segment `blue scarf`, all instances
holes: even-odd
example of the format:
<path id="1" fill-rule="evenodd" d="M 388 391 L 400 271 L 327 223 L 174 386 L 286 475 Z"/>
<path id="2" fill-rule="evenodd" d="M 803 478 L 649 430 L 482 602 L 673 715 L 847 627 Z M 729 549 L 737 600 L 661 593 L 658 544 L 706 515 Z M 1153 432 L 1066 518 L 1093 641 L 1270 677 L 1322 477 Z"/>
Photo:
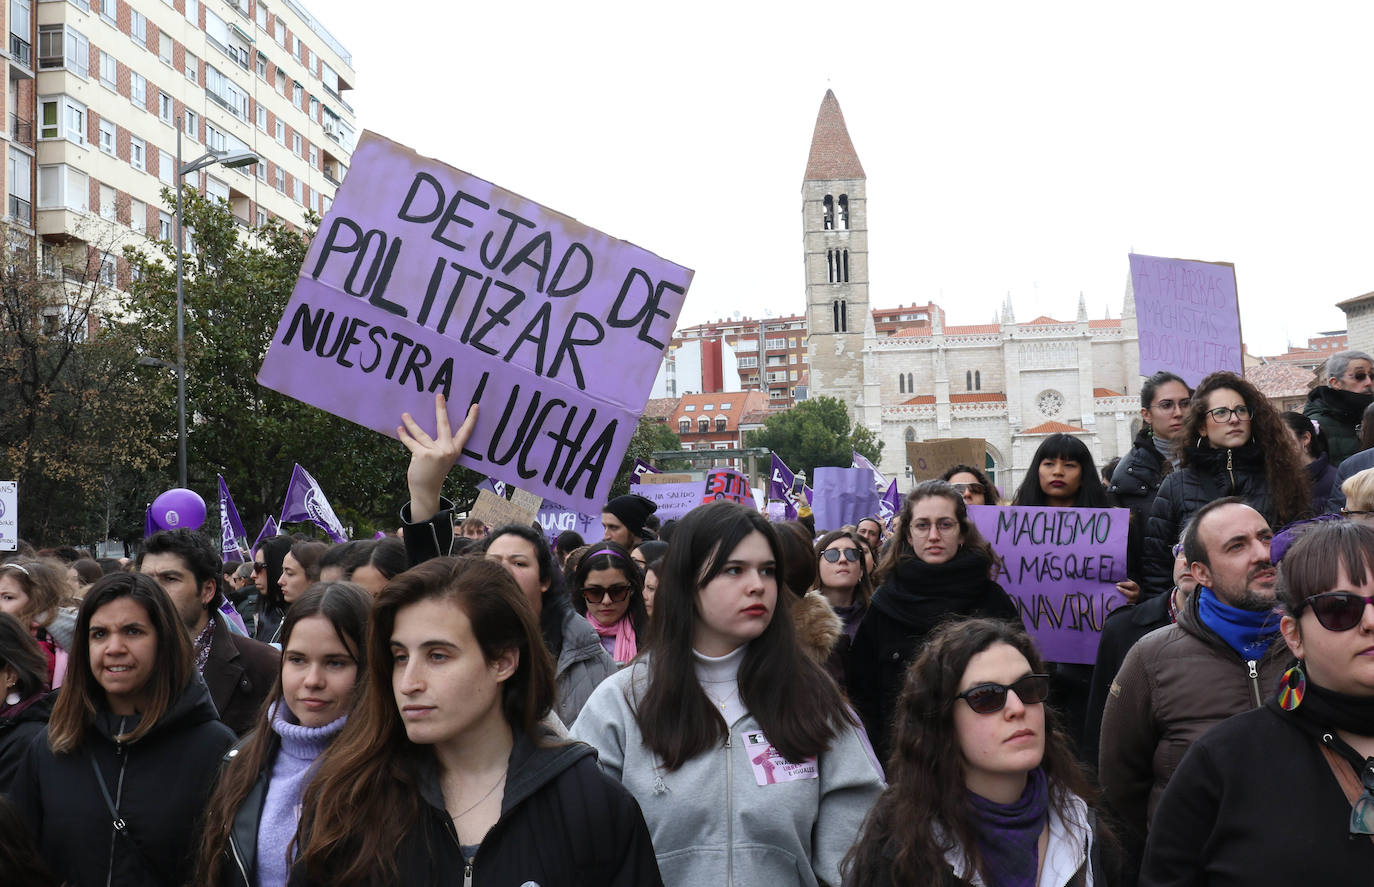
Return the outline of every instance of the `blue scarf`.
<path id="1" fill-rule="evenodd" d="M 1220 601 L 1211 589 L 1200 585 L 1198 599 L 1198 610 L 1201 621 L 1231 647 L 1243 659 L 1248 661 L 1261 659 L 1271 644 L 1279 635 L 1278 617 L 1274 610 L 1254 611 L 1237 608 Z"/>

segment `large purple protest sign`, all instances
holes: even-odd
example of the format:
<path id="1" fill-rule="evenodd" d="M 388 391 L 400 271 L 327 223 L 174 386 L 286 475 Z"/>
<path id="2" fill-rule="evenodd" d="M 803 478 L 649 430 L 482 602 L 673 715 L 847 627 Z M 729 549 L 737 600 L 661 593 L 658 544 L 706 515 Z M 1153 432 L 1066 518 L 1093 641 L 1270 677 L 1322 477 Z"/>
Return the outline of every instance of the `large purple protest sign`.
<path id="1" fill-rule="evenodd" d="M 1243 372 L 1240 321 L 1234 265 L 1129 254 L 1139 345 L 1139 373 L 1146 377 L 1162 369 L 1178 374 L 1192 387 L 1213 371 Z"/>
<path id="2" fill-rule="evenodd" d="M 702 504 L 702 494 L 703 486 L 700 481 L 686 483 L 641 485 L 636 488 L 637 493 L 656 503 L 655 515 L 663 522 L 673 519 L 680 519 L 694 508 Z"/>
<path id="3" fill-rule="evenodd" d="M 1094 663 L 1103 625 L 1109 612 L 1127 603 L 1115 585 L 1125 579 L 1129 509 L 969 506 L 969 516 L 1005 565 L 997 580 L 1016 602 L 1026 628 L 1035 638 L 1046 660 L 1064 663 Z"/>
<path id="4" fill-rule="evenodd" d="M 811 503 L 817 531 L 838 529 L 846 525 L 855 524 L 863 518 L 877 515 L 879 510 L 878 495 L 873 485 L 872 473 L 866 468 L 817 467 L 814 471 L 814 488 Z"/>
<path id="5" fill-rule="evenodd" d="M 594 511 L 605 501 L 645 403 L 694 273 L 642 249 L 370 132 L 364 134 L 352 156 L 352 168 L 314 239 L 258 377 L 261 384 L 391 436 L 406 410 L 431 434 L 434 394 L 445 393 L 455 427 L 473 401 L 483 408 L 460 464 L 581 511 Z"/>

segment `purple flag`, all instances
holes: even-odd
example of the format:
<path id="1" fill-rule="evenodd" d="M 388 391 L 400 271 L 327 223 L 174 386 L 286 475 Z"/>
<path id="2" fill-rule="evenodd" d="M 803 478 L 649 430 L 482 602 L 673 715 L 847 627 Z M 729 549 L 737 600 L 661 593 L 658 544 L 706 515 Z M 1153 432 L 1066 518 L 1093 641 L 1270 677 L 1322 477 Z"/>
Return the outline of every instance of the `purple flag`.
<path id="1" fill-rule="evenodd" d="M 789 500 L 795 478 L 794 474 L 775 453 L 771 457 L 772 468 L 767 493 L 769 499 Z"/>
<path id="2" fill-rule="evenodd" d="M 857 451 L 853 449 L 852 454 L 852 467 L 867 469 L 872 473 L 875 489 L 882 490 L 888 486 L 888 481 L 877 468 L 865 457 Z"/>
<path id="3" fill-rule="evenodd" d="M 374 541 L 380 540 L 386 538 L 387 535 L 385 531 L 378 530 L 374 535 Z"/>
<path id="4" fill-rule="evenodd" d="M 247 548 L 247 535 L 239 514 L 222 475 L 217 475 L 218 485 L 222 557 L 236 559 L 241 558 L 243 553 Z"/>
<path id="5" fill-rule="evenodd" d="M 879 501 L 879 517 L 883 520 L 884 524 L 890 526 L 900 512 L 902 506 L 901 497 L 897 488 L 897 482 L 894 477 L 888 488 Z"/>
<path id="6" fill-rule="evenodd" d="M 145 530 L 144 534 L 145 538 L 149 537 L 158 531 L 157 526 L 153 522 L 150 502 L 145 509 Z"/>
<path id="7" fill-rule="evenodd" d="M 507 498 L 506 491 L 506 482 L 487 477 L 477 484 L 477 491 L 487 490 L 499 497 L 504 499 Z"/>
<path id="8" fill-rule="evenodd" d="M 283 506 L 280 522 L 309 521 L 323 529 L 337 544 L 348 541 L 343 527 L 315 479 L 300 465 L 296 463 Z"/>
<path id="9" fill-rule="evenodd" d="M 252 553 L 255 555 L 263 540 L 279 534 L 279 529 L 275 520 L 270 516 L 268 516 L 261 531 L 255 540 L 251 548 Z"/>
<path id="10" fill-rule="evenodd" d="M 816 485 L 814 499 L 812 503 L 817 531 L 838 529 L 875 514 L 878 510 L 877 493 L 872 487 L 871 474 L 866 469 L 853 468 L 819 467 L 815 469 Z"/>
<path id="11" fill-rule="evenodd" d="M 640 478 L 646 474 L 656 474 L 661 473 L 661 471 L 642 459 L 637 458 L 634 465 L 631 470 L 631 476 L 630 483 L 634 484 L 638 483 Z"/>
<path id="12" fill-rule="evenodd" d="M 481 414 L 458 463 L 581 511 L 597 510 L 608 498 L 674 329 L 694 272 L 502 188 L 369 131 L 359 138 L 350 163 L 363 174 L 347 177 L 320 226 L 257 377 L 260 384 L 390 436 L 404 410 L 426 426 L 437 393 L 445 394 L 455 427 L 471 402 L 481 404 Z"/>

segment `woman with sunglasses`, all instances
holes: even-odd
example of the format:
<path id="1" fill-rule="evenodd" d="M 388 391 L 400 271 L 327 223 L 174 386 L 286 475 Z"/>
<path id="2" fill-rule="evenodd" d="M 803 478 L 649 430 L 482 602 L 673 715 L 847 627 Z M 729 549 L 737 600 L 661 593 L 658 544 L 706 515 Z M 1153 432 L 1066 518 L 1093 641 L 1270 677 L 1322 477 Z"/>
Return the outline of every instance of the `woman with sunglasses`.
<path id="1" fill-rule="evenodd" d="M 843 531 L 833 531 L 821 537 L 815 547 L 817 558 L 817 575 L 813 587 L 823 595 L 844 624 L 844 633 L 851 644 L 866 612 L 873 592 L 863 548 L 868 542 L 856 534 Z"/>
<path id="2" fill-rule="evenodd" d="M 896 701 L 909 665 L 937 624 L 952 616 L 991 616 L 1019 624 L 1017 605 L 992 578 L 997 556 L 968 517 L 965 500 L 947 481 L 932 480 L 919 483 L 906 498 L 894 529 L 892 540 L 878 568 L 879 585 L 850 649 L 847 671 L 850 697 L 861 716 L 879 760 L 886 763 Z"/>
<path id="3" fill-rule="evenodd" d="M 590 550 L 578 563 L 573 575 L 572 603 L 577 612 L 584 617 L 599 637 L 602 645 L 619 667 L 635 659 L 649 623 L 643 596 L 643 578 L 639 567 L 624 548 L 613 542 L 604 541 L 593 544 Z"/>
<path id="4" fill-rule="evenodd" d="M 966 465 L 960 464 L 951 467 L 944 472 L 941 478 L 951 484 L 968 505 L 1000 505 L 997 489 L 982 470 Z"/>
<path id="5" fill-rule="evenodd" d="M 838 885 L 839 863 L 881 787 L 877 770 L 833 680 L 800 648 L 791 615 L 797 598 L 786 589 L 778 531 L 756 510 L 731 503 L 717 503 L 693 509 L 676 525 L 656 603 L 651 651 L 597 687 L 573 727 L 571 734 L 597 748 L 602 769 L 625 784 L 644 810 L 665 883 L 673 887 L 704 885 Z"/>
<path id="6" fill-rule="evenodd" d="M 1051 683 L 1033 643 L 1021 627 L 997 619 L 954 620 L 936 629 L 909 670 L 897 706 L 893 752 L 888 765 L 889 784 L 867 818 L 862 835 L 846 859 L 846 886 L 963 884 L 1101 887 L 1104 882 L 1089 786 L 1074 760 L 1068 742 L 1045 703 Z"/>
<path id="7" fill-rule="evenodd" d="M 1368 885 L 1374 868 L 1374 527 L 1354 521 L 1322 521 L 1303 532 L 1279 563 L 1278 594 L 1284 614 L 1280 626 L 1285 642 L 1300 662 L 1284 676 L 1278 695 L 1264 707 L 1224 721 L 1193 744 L 1165 789 L 1151 825 L 1140 881 L 1141 885 L 1297 884 Z"/>
<path id="8" fill-rule="evenodd" d="M 1279 527 L 1311 513 L 1310 486 L 1292 439 L 1274 407 L 1257 388 L 1232 372 L 1218 372 L 1204 378 L 1194 393 L 1184 424 L 1179 468 L 1165 478 L 1154 501 L 1145 531 L 1143 596 L 1148 597 L 1168 592 L 1172 586 L 1173 548 L 1187 522 L 1205 503 L 1235 495 L 1260 512 L 1272 527 Z"/>

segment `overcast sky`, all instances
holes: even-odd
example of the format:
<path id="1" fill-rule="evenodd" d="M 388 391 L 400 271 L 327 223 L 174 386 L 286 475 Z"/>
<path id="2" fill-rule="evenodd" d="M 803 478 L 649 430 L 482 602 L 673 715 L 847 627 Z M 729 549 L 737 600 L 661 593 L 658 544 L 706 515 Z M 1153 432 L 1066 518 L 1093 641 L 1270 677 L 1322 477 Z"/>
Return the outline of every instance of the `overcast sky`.
<path id="1" fill-rule="evenodd" d="M 1374 29 L 1374 3 L 1091 3 L 695 2 L 478 3 L 306 1 L 354 56 L 357 123 L 696 270 L 680 325 L 733 315 L 801 313 L 804 305 L 799 192 L 816 114 L 827 87 L 835 90 L 868 180 L 872 307 L 937 301 L 953 324 L 988 323 L 1009 292 L 1019 321 L 1041 314 L 1072 320 L 1081 291 L 1093 317 L 1120 316 L 1130 252 L 1236 263 L 1245 343 L 1254 354 L 1273 354 L 1346 322 L 1334 303 L 1374 289 L 1373 118 L 1368 40 Z"/>

